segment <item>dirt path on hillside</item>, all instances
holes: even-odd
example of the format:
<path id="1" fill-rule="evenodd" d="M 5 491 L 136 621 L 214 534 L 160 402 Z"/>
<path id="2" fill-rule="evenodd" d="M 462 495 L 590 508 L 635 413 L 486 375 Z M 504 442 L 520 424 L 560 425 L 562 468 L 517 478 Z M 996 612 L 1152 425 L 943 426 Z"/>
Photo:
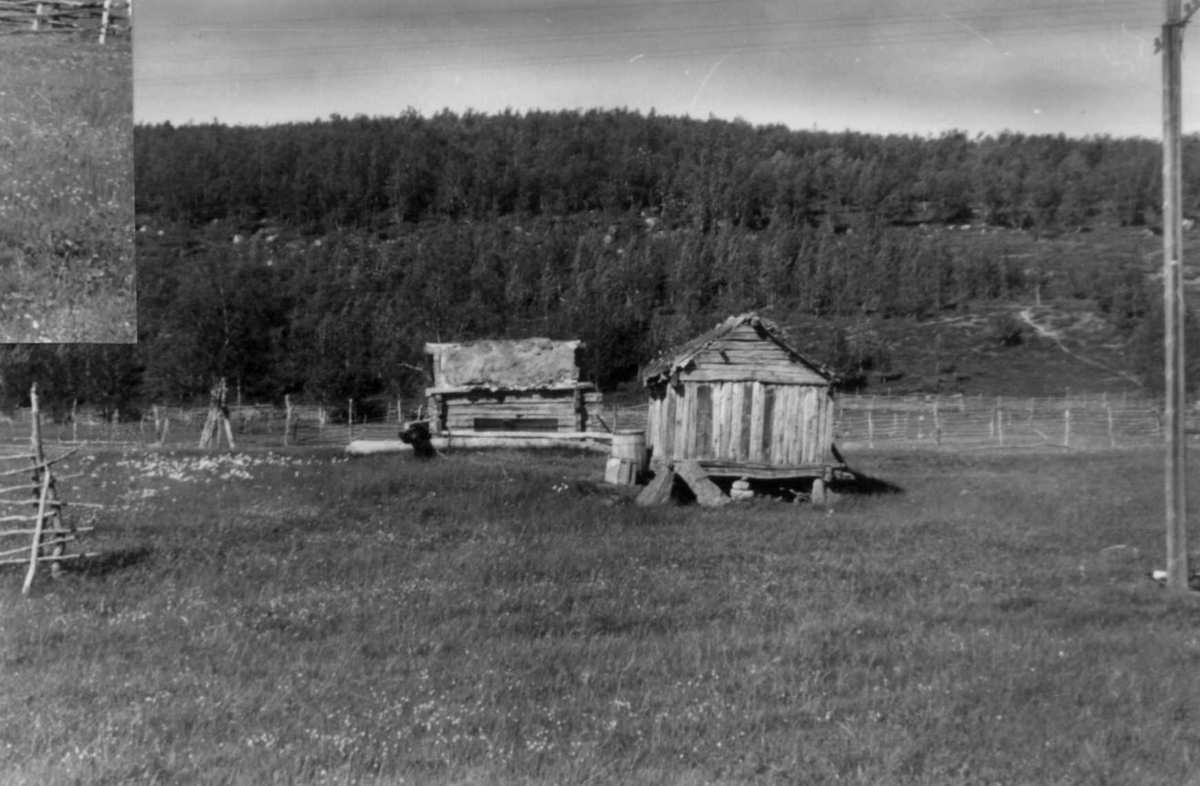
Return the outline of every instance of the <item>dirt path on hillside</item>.
<path id="1" fill-rule="evenodd" d="M 1113 368 L 1108 365 L 1083 356 L 1071 350 L 1064 344 L 1062 333 L 1054 328 L 1038 323 L 1033 317 L 1033 307 L 1025 307 L 1018 312 L 1020 318 L 1034 329 L 1039 337 L 1048 338 L 1054 341 L 1065 354 L 1079 361 L 1117 375 L 1140 386 L 1141 382 L 1135 375 Z"/>

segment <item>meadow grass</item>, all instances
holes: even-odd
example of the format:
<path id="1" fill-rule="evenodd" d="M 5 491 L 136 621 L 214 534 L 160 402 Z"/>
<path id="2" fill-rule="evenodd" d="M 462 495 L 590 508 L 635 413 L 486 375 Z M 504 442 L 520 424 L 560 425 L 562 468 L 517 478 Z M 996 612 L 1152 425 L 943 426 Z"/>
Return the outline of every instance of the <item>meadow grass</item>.
<path id="1" fill-rule="evenodd" d="M 0 36 L 0 342 L 131 342 L 136 340 L 136 281 L 133 242 L 132 97 L 132 55 L 130 41 L 118 39 L 101 47 L 93 41 L 68 37 L 28 37 Z"/>
<path id="2" fill-rule="evenodd" d="M 20 595 L 21 570 L 0 571 L 0 768 L 9 783 L 863 783 L 1200 783 L 1200 603 L 1162 591 L 1144 575 L 1163 561 L 1161 463 L 1157 453 L 868 454 L 854 463 L 904 493 L 841 497 L 830 510 L 763 500 L 717 510 L 690 507 L 639 508 L 627 491 L 601 485 L 602 458 L 567 454 L 459 453 L 426 464 L 395 456 L 346 461 L 312 450 L 212 458 L 196 453 L 108 454 L 68 460 L 87 476 L 64 484 L 65 497 L 108 502 L 89 546 L 107 554 Z"/>

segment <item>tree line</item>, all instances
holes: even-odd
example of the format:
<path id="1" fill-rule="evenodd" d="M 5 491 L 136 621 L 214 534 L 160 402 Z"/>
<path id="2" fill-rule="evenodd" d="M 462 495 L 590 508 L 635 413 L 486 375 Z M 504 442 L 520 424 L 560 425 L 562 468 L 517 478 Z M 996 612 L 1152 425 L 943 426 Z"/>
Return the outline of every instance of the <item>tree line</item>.
<path id="1" fill-rule="evenodd" d="M 651 213 L 671 227 L 687 226 L 706 232 L 722 220 L 757 231 L 772 223 L 841 222 L 864 214 L 885 222 L 960 221 L 975 215 L 992 224 L 1016 227 L 1073 225 L 1100 215 L 1125 225 L 1154 219 L 1161 192 L 1159 149 L 1155 141 L 1101 136 L 1081 139 L 1012 133 L 971 138 L 959 131 L 930 137 L 794 130 L 782 126 L 655 116 L 624 110 L 482 114 L 443 112 L 426 118 L 410 110 L 393 118 L 333 117 L 325 121 L 258 127 L 143 125 L 135 133 L 138 211 L 193 223 L 234 216 L 249 219 L 268 217 L 321 231 L 437 220 L 492 220 L 500 216 Z M 1196 204 L 1195 178 L 1187 177 L 1186 203 Z M 1188 152 L 1197 152 L 1200 139 L 1187 139 Z"/>

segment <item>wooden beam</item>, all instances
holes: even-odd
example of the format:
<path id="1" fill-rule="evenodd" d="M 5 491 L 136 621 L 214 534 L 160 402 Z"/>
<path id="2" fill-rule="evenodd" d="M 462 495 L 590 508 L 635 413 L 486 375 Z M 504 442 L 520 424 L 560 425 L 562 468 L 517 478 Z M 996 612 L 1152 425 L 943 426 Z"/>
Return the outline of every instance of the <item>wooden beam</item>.
<path id="1" fill-rule="evenodd" d="M 666 504 L 670 501 L 675 475 L 674 469 L 665 465 L 657 469 L 654 479 L 637 497 L 636 504 L 640 506 L 654 506 Z"/>
<path id="2" fill-rule="evenodd" d="M 676 461 L 674 467 L 678 476 L 684 480 L 695 495 L 699 504 L 705 507 L 718 507 L 728 504 L 733 501 L 727 496 L 711 481 L 699 462 L 695 460 Z"/>

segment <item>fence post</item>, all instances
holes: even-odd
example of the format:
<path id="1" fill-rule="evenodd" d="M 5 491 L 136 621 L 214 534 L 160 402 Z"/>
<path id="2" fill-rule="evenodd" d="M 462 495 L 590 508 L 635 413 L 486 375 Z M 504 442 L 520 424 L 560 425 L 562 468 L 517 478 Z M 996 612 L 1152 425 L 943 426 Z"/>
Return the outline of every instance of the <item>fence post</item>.
<path id="1" fill-rule="evenodd" d="M 284 430 L 283 443 L 285 447 L 289 445 L 289 436 L 291 431 L 292 419 L 292 406 L 290 400 L 290 395 L 285 395 L 285 426 Z"/>
<path id="2" fill-rule="evenodd" d="M 933 413 L 936 445 L 940 446 L 942 444 L 940 419 L 939 414 L 939 401 L 937 396 L 935 395 L 933 405 Z"/>
<path id="3" fill-rule="evenodd" d="M 354 421 L 353 398 L 349 398 L 348 413 L 349 437 L 352 441 L 354 436 L 353 429 Z"/>
<path id="4" fill-rule="evenodd" d="M 868 408 L 867 414 L 868 436 L 869 449 L 874 449 L 873 435 L 874 431 L 873 424 L 873 412 L 871 408 Z M 872 399 L 872 405 L 874 400 Z"/>
<path id="5" fill-rule="evenodd" d="M 1110 448 L 1116 448 L 1113 423 L 1113 416 L 1111 407 L 1107 407 L 1108 433 L 1110 445 Z"/>
<path id="6" fill-rule="evenodd" d="M 1064 410 L 1064 447 L 1070 447 L 1070 426 L 1071 422 L 1070 411 L 1069 407 Z"/>
<path id="7" fill-rule="evenodd" d="M 104 0 L 99 35 L 98 43 L 102 45 L 105 44 L 107 31 L 110 23 L 110 17 L 112 0 Z"/>

